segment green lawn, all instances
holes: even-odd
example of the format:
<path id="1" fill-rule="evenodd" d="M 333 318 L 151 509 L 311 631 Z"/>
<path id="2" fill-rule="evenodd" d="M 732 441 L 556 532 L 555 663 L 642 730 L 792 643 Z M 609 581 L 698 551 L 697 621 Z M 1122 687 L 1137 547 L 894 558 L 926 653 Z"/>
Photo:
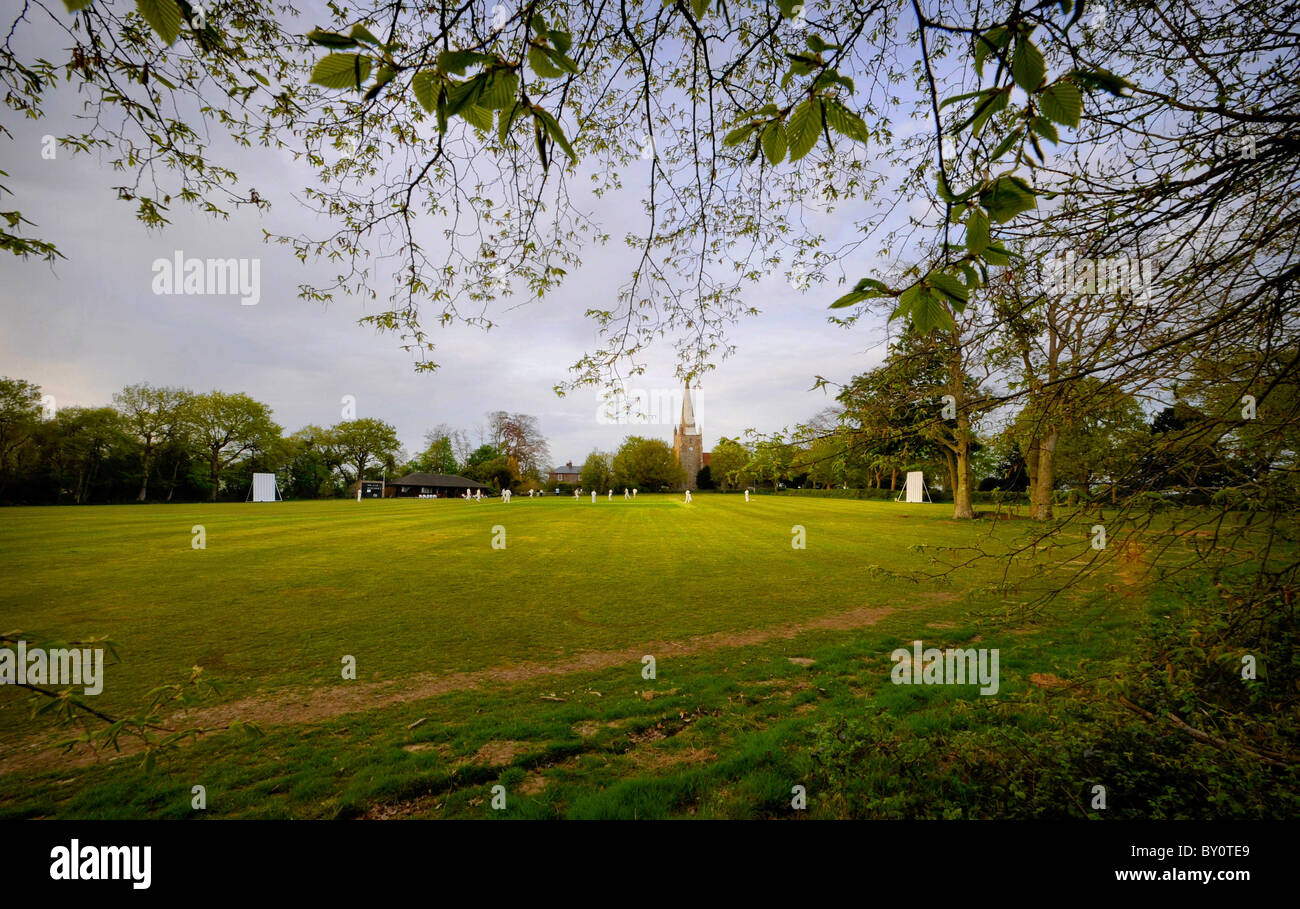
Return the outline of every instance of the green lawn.
<path id="1" fill-rule="evenodd" d="M 109 635 L 120 647 L 94 707 L 114 715 L 136 710 L 155 686 L 181 680 L 195 664 L 219 687 L 201 717 L 257 721 L 263 738 L 217 733 L 169 753 L 148 772 L 136 754 L 93 762 L 43 751 L 57 732 L 20 689 L 0 689 L 0 816 L 189 817 L 191 785 L 207 787 L 207 816 L 768 816 L 788 814 L 791 787 L 819 777 L 812 744 L 845 718 L 902 716 L 920 732 L 937 724 L 950 731 L 989 722 L 989 711 L 1050 695 L 1027 679 L 1034 672 L 1069 679 L 1111 659 L 1149 605 L 1140 585 L 1104 590 L 1102 577 L 1059 598 L 1048 613 L 1020 619 L 1014 607 L 1067 576 L 1089 553 L 1085 526 L 1061 535 L 1067 550 L 1049 560 L 1021 559 L 1002 590 L 1002 562 L 978 561 L 941 583 L 908 576 L 936 568 L 934 547 L 979 547 L 996 554 L 1028 534 L 1027 521 L 953 522 L 950 507 L 812 498 L 700 494 L 689 506 L 676 495 L 575 502 L 571 497 L 474 503 L 440 500 L 3 509 L 0 513 L 0 557 L 6 567 L 0 626 L 50 640 Z M 1001 690 L 990 699 L 968 686 L 891 686 L 889 652 L 917 638 L 936 648 L 963 644 L 1001 649 Z M 809 785 L 809 814 L 838 817 L 848 810 L 843 800 Z M 492 811 L 490 787 L 506 786 L 508 810 Z M 342 656 L 356 657 L 358 680 L 341 679 Z M 656 655 L 658 679 L 642 679 L 643 654 Z M 206 550 L 191 548 L 193 526 L 205 528 Z M 794 525 L 806 529 L 806 549 L 792 548 Z M 505 528 L 506 549 L 491 548 L 496 525 Z M 1023 724 L 1031 713 L 1015 708 L 1006 722 Z"/>

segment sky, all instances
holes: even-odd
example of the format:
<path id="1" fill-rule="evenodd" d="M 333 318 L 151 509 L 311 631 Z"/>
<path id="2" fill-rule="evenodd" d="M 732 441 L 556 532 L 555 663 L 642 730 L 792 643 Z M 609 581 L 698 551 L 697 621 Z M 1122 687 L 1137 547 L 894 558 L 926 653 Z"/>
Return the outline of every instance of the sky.
<path id="1" fill-rule="evenodd" d="M 328 305 L 298 299 L 298 284 L 323 278 L 328 270 L 300 263 L 287 248 L 261 243 L 263 227 L 278 233 L 319 232 L 320 222 L 293 199 L 310 175 L 286 155 L 259 149 L 235 154 L 242 190 L 253 187 L 273 204 L 268 212 L 245 205 L 227 221 L 175 206 L 170 226 L 153 231 L 136 220 L 132 203 L 119 201 L 114 186 L 123 181 L 95 157 L 60 148 L 52 161 L 42 155 L 42 136 L 61 133 L 72 124 L 70 98 L 49 104 L 47 121 L 16 121 L 3 153 L 13 198 L 6 202 L 38 225 L 27 233 L 54 241 L 66 257 L 52 265 L 39 259 L 0 258 L 0 374 L 36 382 L 60 406 L 105 406 L 123 386 L 137 382 L 244 393 L 271 406 L 275 420 L 289 433 L 307 424 L 330 425 L 343 418 L 345 395 L 354 398 L 356 417 L 377 417 L 394 425 L 408 454 L 421 450 L 423 433 L 439 423 L 467 430 L 472 440 L 490 410 L 533 414 L 549 442 L 552 464 L 579 463 L 593 450 L 614 450 L 627 433 L 671 439 L 672 425 L 628 426 L 601 422 L 596 390 L 586 389 L 559 398 L 553 387 L 571 377 L 568 367 L 597 345 L 596 327 L 582 315 L 587 308 L 611 308 L 631 266 L 628 250 L 617 240 L 585 250 L 584 263 L 555 294 L 507 312 L 499 306 L 499 326 L 488 332 L 460 325 L 431 327 L 439 370 L 420 373 L 397 337 L 356 323 L 368 310 L 358 300 L 341 298 Z M 880 363 L 883 329 L 878 320 L 847 329 L 827 324 L 827 304 L 842 291 L 823 285 L 800 296 L 777 274 L 751 289 L 745 301 L 763 311 L 731 329 L 736 352 L 704 377 L 696 408 L 706 449 L 751 427 L 770 432 L 803 421 L 833 402 L 833 393 L 811 389 L 818 374 L 840 383 Z M 245 305 L 232 295 L 162 295 L 154 293 L 155 259 L 171 259 L 179 249 L 186 257 L 259 259 L 261 289 L 257 305 Z M 649 357 L 650 369 L 628 385 L 633 388 L 675 388 L 673 351 L 667 342 Z M 626 225 L 612 223 L 621 207 L 591 201 L 603 226 L 618 238 Z M 820 217 L 827 234 L 843 233 L 854 213 L 851 207 Z M 622 203 L 637 205 L 634 193 Z"/>

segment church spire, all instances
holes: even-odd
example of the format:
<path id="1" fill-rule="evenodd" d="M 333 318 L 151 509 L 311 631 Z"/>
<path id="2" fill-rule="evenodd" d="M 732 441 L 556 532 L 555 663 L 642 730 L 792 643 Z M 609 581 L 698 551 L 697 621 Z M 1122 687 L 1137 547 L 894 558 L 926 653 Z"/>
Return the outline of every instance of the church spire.
<path id="1" fill-rule="evenodd" d="M 695 424 L 695 418 L 689 385 L 688 383 L 685 387 L 682 409 L 681 424 L 681 432 L 684 434 L 698 434 L 698 429 Z"/>

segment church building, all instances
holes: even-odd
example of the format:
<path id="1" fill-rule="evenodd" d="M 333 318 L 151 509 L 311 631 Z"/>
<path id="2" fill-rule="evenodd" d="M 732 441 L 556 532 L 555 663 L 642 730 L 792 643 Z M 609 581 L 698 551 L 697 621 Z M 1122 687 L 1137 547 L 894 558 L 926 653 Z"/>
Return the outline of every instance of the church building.
<path id="1" fill-rule="evenodd" d="M 700 471 L 709 462 L 709 454 L 703 451 L 702 430 L 696 423 L 689 385 L 685 389 L 682 408 L 681 423 L 674 430 L 673 451 L 685 472 L 685 488 L 693 490 L 697 488 L 697 477 Z"/>

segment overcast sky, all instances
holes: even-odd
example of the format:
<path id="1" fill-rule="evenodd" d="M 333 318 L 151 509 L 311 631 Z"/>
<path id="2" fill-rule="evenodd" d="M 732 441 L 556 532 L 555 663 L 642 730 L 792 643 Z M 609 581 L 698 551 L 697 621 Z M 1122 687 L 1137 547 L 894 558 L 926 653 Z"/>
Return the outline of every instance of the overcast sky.
<path id="1" fill-rule="evenodd" d="M 309 423 L 329 425 L 340 420 L 342 396 L 355 395 L 357 415 L 390 421 L 410 454 L 420 449 L 423 432 L 441 422 L 472 431 L 490 410 L 508 410 L 537 416 L 554 463 L 579 462 L 593 449 L 612 450 L 628 432 L 671 439 L 672 427 L 600 425 L 594 390 L 558 397 L 552 388 L 570 377 L 568 367 L 597 344 L 595 327 L 582 316 L 587 308 L 612 308 L 630 267 L 628 250 L 619 242 L 587 249 L 584 263 L 554 295 L 504 314 L 490 333 L 462 326 L 430 327 L 441 369 L 419 374 L 397 338 L 356 324 L 365 311 L 358 301 L 341 300 L 327 306 L 297 298 L 298 284 L 328 275 L 329 270 L 301 263 L 284 247 L 261 244 L 263 226 L 279 233 L 319 232 L 320 224 L 292 199 L 310 177 L 286 156 L 260 149 L 237 156 L 242 191 L 254 186 L 273 206 L 265 212 L 245 206 L 225 222 L 176 206 L 170 227 L 153 232 L 136 220 L 132 203 L 118 201 L 113 187 L 122 179 L 94 157 L 59 149 L 56 160 L 41 158 L 42 135 L 62 133 L 72 123 L 64 104 L 51 104 L 47 122 L 15 122 L 15 137 L 3 150 L 15 199 L 5 201 L 39 226 L 27 233 L 54 241 L 67 258 L 52 266 L 38 259 L 0 258 L 3 330 L 0 340 L 0 373 L 36 382 L 62 406 L 107 404 L 122 386 L 138 382 L 243 392 L 268 404 L 287 433 Z M 751 426 L 768 432 L 804 420 L 834 401 L 826 392 L 809 391 L 817 374 L 840 382 L 881 362 L 879 321 L 846 330 L 826 323 L 827 304 L 843 290 L 824 286 L 799 296 L 776 274 L 750 292 L 746 300 L 763 312 L 732 329 L 737 352 L 705 377 L 698 408 L 706 448 Z M 207 258 L 260 258 L 261 298 L 256 306 L 242 306 L 236 296 L 159 296 L 151 290 L 153 260 L 179 251 Z M 650 357 L 652 367 L 635 387 L 674 386 L 672 348 L 666 345 Z M 855 211 L 850 207 L 812 222 L 830 235 L 844 234 Z M 590 202 L 616 237 L 625 229 Z M 632 194 L 617 205 L 637 204 Z"/>

